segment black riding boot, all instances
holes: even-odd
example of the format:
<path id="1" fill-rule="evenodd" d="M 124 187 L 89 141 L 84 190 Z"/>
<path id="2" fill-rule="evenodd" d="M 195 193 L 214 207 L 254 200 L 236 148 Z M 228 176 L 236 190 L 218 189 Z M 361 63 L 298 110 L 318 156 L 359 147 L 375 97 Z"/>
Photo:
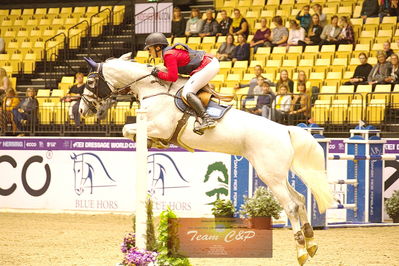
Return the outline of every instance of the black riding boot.
<path id="1" fill-rule="evenodd" d="M 204 107 L 203 106 L 201 101 L 196 94 L 192 93 L 188 93 L 187 96 L 187 100 L 190 105 L 194 110 L 197 115 L 202 118 L 202 123 L 195 129 L 202 132 L 206 129 L 210 128 L 214 128 L 216 125 L 216 121 L 211 118 L 206 112 Z"/>

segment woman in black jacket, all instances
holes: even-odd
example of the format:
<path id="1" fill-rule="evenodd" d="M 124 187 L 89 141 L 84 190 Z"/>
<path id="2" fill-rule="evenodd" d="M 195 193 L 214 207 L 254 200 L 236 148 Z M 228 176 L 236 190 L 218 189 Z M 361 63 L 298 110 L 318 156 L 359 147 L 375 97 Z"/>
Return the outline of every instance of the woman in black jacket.
<path id="1" fill-rule="evenodd" d="M 173 10 L 172 29 L 171 31 L 172 35 L 171 37 L 181 37 L 185 36 L 186 20 L 182 17 L 181 10 L 179 7 L 175 7 Z"/>

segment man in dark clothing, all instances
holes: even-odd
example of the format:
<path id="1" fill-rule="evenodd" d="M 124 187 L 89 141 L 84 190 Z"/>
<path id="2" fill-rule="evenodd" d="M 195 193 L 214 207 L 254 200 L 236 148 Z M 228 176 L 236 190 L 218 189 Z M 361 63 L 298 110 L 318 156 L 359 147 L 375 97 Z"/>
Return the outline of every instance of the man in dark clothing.
<path id="1" fill-rule="evenodd" d="M 234 51 L 232 62 L 238 61 L 249 60 L 250 56 L 250 47 L 248 43 L 246 42 L 246 38 L 243 34 L 239 34 L 238 37 L 238 43 L 239 43 L 236 47 Z"/>
<path id="2" fill-rule="evenodd" d="M 82 96 L 85 86 L 84 79 L 84 75 L 81 73 L 77 73 L 76 76 L 76 84 L 71 87 L 69 91 L 67 96 L 68 96 L 65 101 L 70 101 L 71 103 L 69 111 L 69 114 L 70 118 L 74 120 L 76 126 L 79 127 L 80 125 L 80 116 L 79 109 L 81 94 Z"/>
<path id="3" fill-rule="evenodd" d="M 219 31 L 219 25 L 215 19 L 213 17 L 213 11 L 211 10 L 207 10 L 206 15 L 207 18 L 203 24 L 199 34 L 200 37 L 211 36 L 216 36 L 216 35 Z"/>
<path id="4" fill-rule="evenodd" d="M 362 7 L 361 13 L 361 17 L 364 19 L 366 19 L 368 17 L 378 17 L 379 9 L 379 7 L 378 0 L 364 0 Z"/>
<path id="5" fill-rule="evenodd" d="M 13 115 L 15 124 L 16 124 L 18 130 L 23 130 L 23 125 L 26 125 L 28 122 L 33 124 L 36 120 L 37 116 L 38 102 L 36 98 L 35 97 L 35 93 L 33 89 L 29 87 L 26 91 L 26 95 L 27 97 L 21 101 L 17 107 L 12 110 Z"/>
<path id="6" fill-rule="evenodd" d="M 256 107 L 250 110 L 249 111 L 254 114 L 261 115 L 267 117 L 268 112 L 275 97 L 274 93 L 271 91 L 269 82 L 265 81 L 262 85 L 262 95 L 257 96 L 257 100 Z"/>
<path id="7" fill-rule="evenodd" d="M 222 20 L 219 23 L 219 33 L 217 33 L 217 36 L 226 36 L 229 32 L 230 27 L 232 23 L 232 18 L 228 17 L 227 14 L 226 10 L 222 10 L 221 13 Z"/>
<path id="8" fill-rule="evenodd" d="M 356 86 L 360 84 L 366 84 L 367 82 L 367 78 L 369 74 L 372 69 L 371 65 L 367 63 L 367 56 L 364 52 L 359 54 L 360 65 L 356 67 L 353 77 L 347 82 L 344 83 L 344 85 L 354 85 Z"/>

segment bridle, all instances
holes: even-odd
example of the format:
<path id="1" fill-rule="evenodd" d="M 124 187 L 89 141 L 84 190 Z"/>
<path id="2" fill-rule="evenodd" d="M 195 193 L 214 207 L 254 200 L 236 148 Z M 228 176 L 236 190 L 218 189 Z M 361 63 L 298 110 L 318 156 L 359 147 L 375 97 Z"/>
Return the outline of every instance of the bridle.
<path id="1" fill-rule="evenodd" d="M 86 83 L 85 88 L 90 91 L 93 95 L 89 96 L 83 94 L 81 98 L 88 107 L 91 112 L 96 113 L 97 111 L 97 106 L 92 102 L 96 102 L 100 103 L 107 100 L 111 98 L 110 97 L 118 95 L 122 92 L 127 91 L 131 91 L 131 86 L 141 80 L 151 76 L 151 74 L 147 74 L 119 88 L 114 88 L 114 90 L 111 89 L 112 85 L 107 81 L 105 79 L 103 75 L 102 70 L 103 63 L 99 63 L 96 71 L 91 71 L 88 75 Z M 87 98 L 91 97 L 94 101 L 91 101 Z"/>

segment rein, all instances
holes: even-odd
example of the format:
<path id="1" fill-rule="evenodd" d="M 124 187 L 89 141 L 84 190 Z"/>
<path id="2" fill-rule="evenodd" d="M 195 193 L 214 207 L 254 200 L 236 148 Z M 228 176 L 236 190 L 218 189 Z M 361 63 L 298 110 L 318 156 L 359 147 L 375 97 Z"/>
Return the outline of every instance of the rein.
<path id="1" fill-rule="evenodd" d="M 143 97 L 142 101 L 143 100 L 157 96 L 165 95 L 168 96 L 178 99 L 181 99 L 181 97 L 171 94 L 167 92 L 160 92 L 162 93 L 157 93 L 153 95 L 150 95 Z"/>

